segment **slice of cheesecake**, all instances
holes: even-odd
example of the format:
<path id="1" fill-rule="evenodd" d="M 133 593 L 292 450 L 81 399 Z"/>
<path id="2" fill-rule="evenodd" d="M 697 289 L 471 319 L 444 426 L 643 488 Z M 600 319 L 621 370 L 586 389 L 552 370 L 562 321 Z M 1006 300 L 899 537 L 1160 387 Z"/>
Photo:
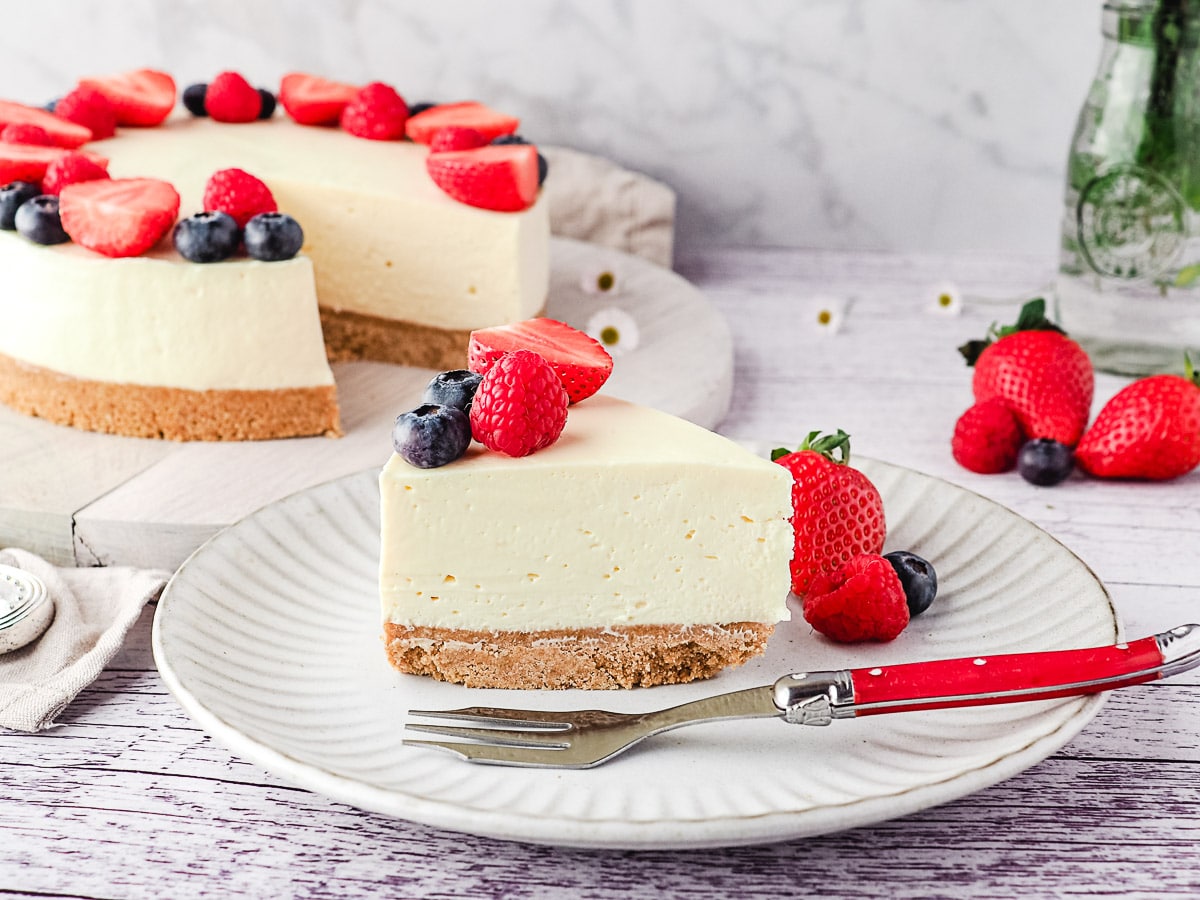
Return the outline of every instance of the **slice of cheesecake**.
<path id="1" fill-rule="evenodd" d="M 438 469 L 417 469 L 394 454 L 381 473 L 382 539 L 380 580 L 385 641 L 389 660 L 399 670 L 483 688 L 610 688 L 683 682 L 710 676 L 761 652 L 777 621 L 788 619 L 789 561 L 792 554 L 791 479 L 785 470 L 704 429 L 661 412 L 598 396 L 572 407 L 559 442 L 530 456 L 515 459 L 474 446 L 463 459 Z"/>

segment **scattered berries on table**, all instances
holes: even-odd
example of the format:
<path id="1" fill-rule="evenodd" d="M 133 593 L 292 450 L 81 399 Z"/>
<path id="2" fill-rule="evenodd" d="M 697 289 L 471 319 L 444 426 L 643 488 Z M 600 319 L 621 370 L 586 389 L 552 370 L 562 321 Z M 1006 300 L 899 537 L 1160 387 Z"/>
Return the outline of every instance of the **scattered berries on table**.
<path id="1" fill-rule="evenodd" d="M 471 405 L 482 378 L 481 374 L 467 370 L 462 369 L 438 373 L 428 384 L 422 398 L 422 403 L 451 406 L 469 413 Z"/>
<path id="2" fill-rule="evenodd" d="M 242 76 L 235 72 L 227 71 L 219 74 L 209 83 L 205 95 L 205 108 L 211 118 L 222 123 L 245 123 L 257 120 L 261 109 L 262 100 L 257 90 Z"/>
<path id="3" fill-rule="evenodd" d="M 816 576 L 834 569 L 853 557 L 863 553 L 881 553 L 886 535 L 886 524 L 882 498 L 867 476 L 849 465 L 850 436 L 840 429 L 835 435 L 821 436 L 820 432 L 811 432 L 797 452 L 776 449 L 772 454 L 773 461 L 785 467 L 793 476 L 792 497 L 795 546 L 791 567 L 792 591 L 803 597 Z"/>
<path id="4" fill-rule="evenodd" d="M 252 217 L 261 213 L 277 211 L 278 207 L 272 193 L 265 183 L 250 173 L 238 168 L 217 170 L 208 180 L 203 197 L 204 210 L 225 212 L 233 217 L 242 229 Z"/>
<path id="5" fill-rule="evenodd" d="M 411 465 L 421 468 L 431 468 L 443 466 L 464 456 L 472 440 L 471 424 L 467 414 L 459 408 L 434 404 L 425 404 L 410 412 L 406 412 L 397 418 L 392 433 L 392 441 L 395 451 Z"/>
<path id="6" fill-rule="evenodd" d="M 42 128 L 51 138 L 55 146 L 71 149 L 77 148 L 92 140 L 94 136 L 89 128 L 58 116 L 42 108 L 33 107 L 7 100 L 0 100 L 0 127 L 16 124 L 31 124 Z"/>
<path id="7" fill-rule="evenodd" d="M 471 406 L 470 419 L 473 436 L 489 449 L 514 457 L 523 457 L 554 443 L 561 434 L 567 419 L 568 395 L 558 375 L 548 362 L 534 351 L 521 349 L 505 355 L 495 362 L 482 379 Z"/>
<path id="8" fill-rule="evenodd" d="M 277 212 L 268 212 L 256 215 L 247 222 L 243 230 L 242 237 L 247 252 L 252 258 L 269 262 L 283 261 L 293 258 L 302 248 L 304 240 L 303 230 L 297 221 L 289 215 Z"/>
<path id="9" fill-rule="evenodd" d="M 265 120 L 272 118 L 277 107 L 277 102 L 275 94 L 268 90 L 260 87 L 258 91 L 261 103 L 258 119 Z"/>
<path id="10" fill-rule="evenodd" d="M 929 608 L 936 596 L 938 587 L 936 571 L 930 562 L 922 557 L 909 551 L 894 551 L 883 555 L 891 565 L 900 579 L 909 611 L 910 618 L 921 614 Z"/>
<path id="11" fill-rule="evenodd" d="M 208 85 L 207 83 L 195 83 L 186 87 L 182 93 L 182 101 L 184 106 L 194 117 L 208 117 L 208 112 L 205 106 L 205 102 Z"/>
<path id="12" fill-rule="evenodd" d="M 80 85 L 99 91 L 110 101 L 116 118 L 116 124 L 121 126 L 150 127 L 160 125 L 174 108 L 176 100 L 176 85 L 173 78 L 165 72 L 149 69 L 141 69 L 110 76 L 81 79 Z"/>
<path id="13" fill-rule="evenodd" d="M 528 209 L 537 200 L 538 186 L 537 153 L 534 147 L 526 145 L 498 146 L 491 145 L 472 150 L 431 153 L 426 160 L 426 168 L 431 178 L 445 193 L 464 204 L 488 210 L 510 212 Z"/>
<path id="14" fill-rule="evenodd" d="M 62 119 L 89 129 L 95 141 L 113 137 L 117 125 L 116 112 L 110 100 L 102 93 L 94 88 L 83 86 L 78 86 L 59 100 L 54 114 Z"/>
<path id="15" fill-rule="evenodd" d="M 1160 374 L 1137 380 L 1121 390 L 1104 406 L 1076 449 L 1076 457 L 1081 469 L 1093 476 L 1153 480 L 1168 480 L 1190 472 L 1200 464 L 1200 375 L 1189 358 L 1186 362 L 1185 375 Z"/>
<path id="16" fill-rule="evenodd" d="M 219 262 L 232 256 L 237 250 L 241 242 L 241 231 L 232 217 L 225 213 L 217 211 L 208 211 L 195 214 L 178 222 L 173 230 L 173 242 L 177 252 L 187 260 L 199 263 Z"/>
<path id="17" fill-rule="evenodd" d="M 1074 454 L 1072 448 L 1060 442 L 1047 438 L 1033 438 L 1024 443 L 1019 452 L 1017 464 L 1018 471 L 1025 480 L 1037 486 L 1053 486 L 1059 484 L 1069 476 L 1074 467 Z"/>
<path id="18" fill-rule="evenodd" d="M 23 203 L 17 210 L 15 216 L 15 228 L 24 237 L 38 244 L 49 245 L 64 243 L 72 240 L 62 226 L 59 198 L 51 195 L 39 195 Z"/>
<path id="19" fill-rule="evenodd" d="M 0 186 L 0 229 L 9 231 L 16 230 L 15 218 L 17 211 L 22 204 L 42 194 L 39 184 L 25 181 L 14 181 Z"/>
<path id="20" fill-rule="evenodd" d="M 289 73 L 282 78 L 278 98 L 280 103 L 291 118 L 300 125 L 332 125 L 338 123 L 344 109 L 358 93 L 358 87 L 302 73 Z"/>
<path id="21" fill-rule="evenodd" d="M 834 569 L 815 575 L 803 601 L 803 617 L 816 630 L 836 642 L 891 641 L 903 631 L 910 619 L 909 609 L 900 577 L 887 559 L 876 554 L 865 553 L 853 556 Z"/>
<path id="22" fill-rule="evenodd" d="M 98 163 L 92 158 L 81 153 L 72 151 L 64 154 L 48 164 L 42 183 L 42 193 L 58 195 L 65 186 L 72 184 L 87 181 L 110 178 L 106 166 Z"/>
<path id="23" fill-rule="evenodd" d="M 75 243 L 109 257 L 124 257 L 140 255 L 155 245 L 172 227 L 178 215 L 180 198 L 171 183 L 155 179 L 144 178 L 88 181 L 69 185 L 62 190 L 60 201 L 63 227 Z"/>
<path id="24" fill-rule="evenodd" d="M 952 440 L 952 453 L 955 460 L 966 469 L 981 474 L 994 474 L 1011 470 L 1016 463 L 1017 456 L 1024 439 L 1019 423 L 1005 401 L 997 396 L 971 406 L 957 421 Z"/>
<path id="25" fill-rule="evenodd" d="M 5 126 L 0 131 L 0 141 L 9 143 L 48 146 L 56 146 L 55 141 L 43 127 L 30 123 L 13 123 Z"/>
<path id="26" fill-rule="evenodd" d="M 405 123 L 408 117 L 408 108 L 402 97 L 389 85 L 379 82 L 373 82 L 361 88 L 343 110 L 340 119 L 341 127 L 348 133 L 365 139 L 386 141 L 402 139 L 405 135 Z"/>
<path id="27" fill-rule="evenodd" d="M 502 135 L 515 132 L 519 124 L 517 118 L 500 113 L 474 101 L 440 104 L 418 113 L 410 114 L 406 124 L 406 134 L 414 143 L 429 144 L 438 130 L 452 125 L 472 128 L 482 133 L 491 141 Z"/>
<path id="28" fill-rule="evenodd" d="M 998 397 L 1008 403 L 1027 437 L 1049 438 L 1071 446 L 1077 443 L 1087 423 L 1094 389 L 1093 367 L 1085 351 L 1045 317 L 1045 301 L 1039 298 L 1025 304 L 1015 325 L 992 330 L 987 340 L 970 342 L 959 348 L 968 364 L 974 366 L 973 389 L 976 402 Z"/>
<path id="29" fill-rule="evenodd" d="M 537 318 L 520 322 L 473 331 L 468 341 L 468 369 L 485 375 L 496 362 L 514 350 L 532 350 L 547 362 L 558 375 L 571 403 L 577 403 L 595 394 L 610 377 L 613 367 L 613 357 L 592 337 L 564 323 L 549 318 Z"/>
<path id="30" fill-rule="evenodd" d="M 447 126 L 437 131 L 429 145 L 431 153 L 476 149 L 489 143 L 485 135 L 473 128 L 458 126 Z"/>

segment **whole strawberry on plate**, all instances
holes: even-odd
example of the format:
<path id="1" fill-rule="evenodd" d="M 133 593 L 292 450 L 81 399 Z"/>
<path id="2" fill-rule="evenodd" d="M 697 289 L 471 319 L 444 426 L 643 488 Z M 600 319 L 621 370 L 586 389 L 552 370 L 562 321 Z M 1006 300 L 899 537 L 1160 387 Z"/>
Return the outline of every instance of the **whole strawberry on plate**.
<path id="1" fill-rule="evenodd" d="M 851 437 L 840 429 L 836 434 L 822 436 L 819 431 L 811 432 L 798 450 L 793 453 L 781 448 L 772 452 L 772 460 L 788 469 L 793 477 L 792 496 L 795 548 L 791 566 L 792 591 L 803 598 L 815 576 L 834 570 L 853 557 L 863 553 L 881 554 L 886 535 L 886 525 L 882 497 L 867 476 L 849 465 Z"/>

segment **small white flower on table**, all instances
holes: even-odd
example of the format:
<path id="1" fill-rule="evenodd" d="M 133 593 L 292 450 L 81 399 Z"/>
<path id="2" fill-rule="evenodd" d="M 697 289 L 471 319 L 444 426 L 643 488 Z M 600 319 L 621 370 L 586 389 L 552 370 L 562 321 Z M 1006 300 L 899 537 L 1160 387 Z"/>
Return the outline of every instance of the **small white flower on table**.
<path id="1" fill-rule="evenodd" d="M 580 286 L 584 293 L 597 296 L 613 296 L 619 293 L 620 285 L 616 272 L 612 266 L 597 265 L 587 268 L 581 275 Z"/>
<path id="2" fill-rule="evenodd" d="M 962 295 L 957 285 L 952 282 L 944 281 L 933 286 L 930 292 L 930 300 L 929 307 L 930 311 L 945 315 L 960 315 L 963 307 L 963 300 Z"/>
<path id="3" fill-rule="evenodd" d="M 585 328 L 586 333 L 597 341 L 614 357 L 633 351 L 638 347 L 639 334 L 636 322 L 626 311 L 611 307 L 599 310 L 590 317 Z"/>
<path id="4" fill-rule="evenodd" d="M 828 296 L 816 296 L 805 304 L 802 321 L 808 329 L 824 334 L 832 335 L 837 333 L 842 327 L 848 308 L 848 303 L 840 298 Z"/>

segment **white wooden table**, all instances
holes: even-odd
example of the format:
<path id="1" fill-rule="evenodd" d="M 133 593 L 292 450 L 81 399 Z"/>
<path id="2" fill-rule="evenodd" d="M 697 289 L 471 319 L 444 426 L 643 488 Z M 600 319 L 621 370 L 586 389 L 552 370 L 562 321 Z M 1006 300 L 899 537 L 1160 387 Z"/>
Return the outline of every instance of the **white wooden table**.
<path id="1" fill-rule="evenodd" d="M 37 735 L 0 733 L 0 895 L 22 897 L 659 897 L 758 898 L 811 894 L 829 897 L 1199 896 L 1200 889 L 1200 677 L 1195 673 L 1113 695 L 1097 719 L 1066 748 L 1018 777 L 962 800 L 885 824 L 788 844 L 697 852 L 599 852 L 528 846 L 453 834 L 358 811 L 295 788 L 226 752 L 192 724 L 162 687 L 149 652 L 149 608 L 110 668 L 66 711 L 61 728 Z M 949 438 L 955 419 L 970 402 L 970 378 L 954 347 L 1015 313 L 1019 300 L 1049 280 L 1050 260 L 900 257 L 879 255 L 729 250 L 688 257 L 678 267 L 724 311 L 733 329 L 736 353 L 734 405 L 721 430 L 735 436 L 794 441 L 811 429 L 843 427 L 853 435 L 853 450 L 939 475 L 1000 501 L 1041 525 L 1079 554 L 1108 585 L 1131 637 L 1200 619 L 1200 472 L 1164 485 L 1096 483 L 1078 477 L 1055 489 L 1037 489 L 1013 475 L 982 477 L 960 470 L 949 456 Z M 847 303 L 841 331 L 823 335 L 805 321 L 818 294 Z M 968 297 L 961 317 L 931 314 L 934 284 L 953 279 Z M 1097 405 L 1112 395 L 1125 380 L 1099 376 Z"/>

